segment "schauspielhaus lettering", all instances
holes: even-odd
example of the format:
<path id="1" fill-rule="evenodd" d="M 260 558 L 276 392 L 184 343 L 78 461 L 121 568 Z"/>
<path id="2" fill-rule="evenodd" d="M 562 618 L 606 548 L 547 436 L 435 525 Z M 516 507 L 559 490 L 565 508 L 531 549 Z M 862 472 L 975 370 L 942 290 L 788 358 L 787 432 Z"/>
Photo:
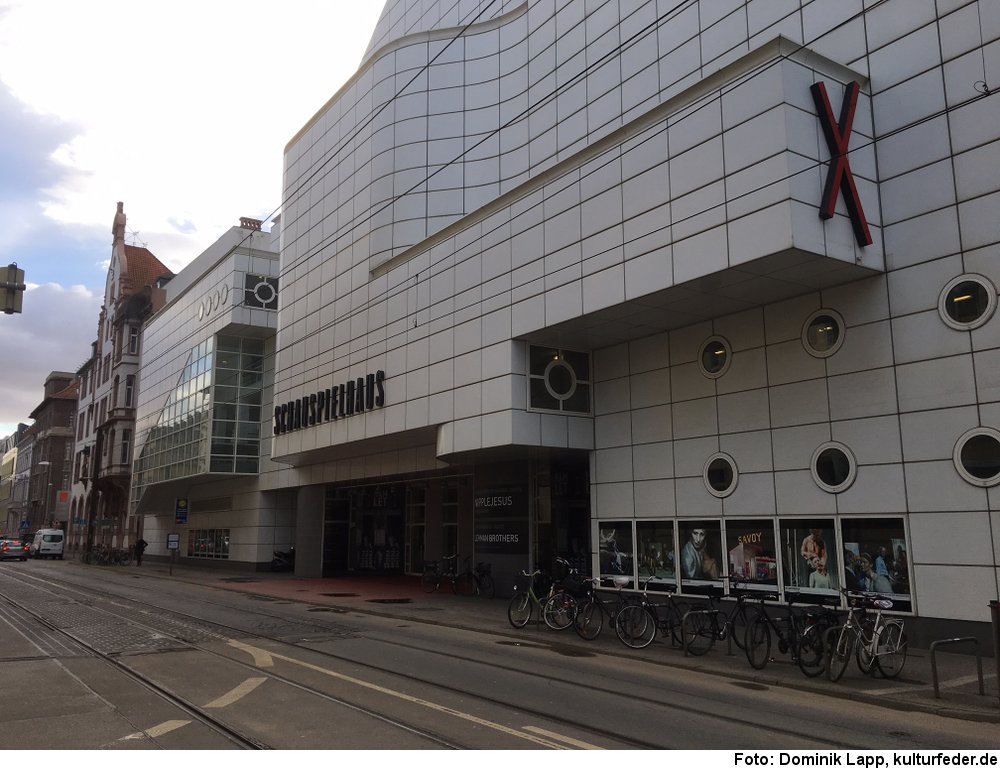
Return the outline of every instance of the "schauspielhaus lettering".
<path id="1" fill-rule="evenodd" d="M 278 435 L 333 420 L 337 420 L 385 406 L 384 384 L 385 374 L 381 369 L 372 374 L 354 379 L 278 405 L 274 406 L 274 434 Z"/>

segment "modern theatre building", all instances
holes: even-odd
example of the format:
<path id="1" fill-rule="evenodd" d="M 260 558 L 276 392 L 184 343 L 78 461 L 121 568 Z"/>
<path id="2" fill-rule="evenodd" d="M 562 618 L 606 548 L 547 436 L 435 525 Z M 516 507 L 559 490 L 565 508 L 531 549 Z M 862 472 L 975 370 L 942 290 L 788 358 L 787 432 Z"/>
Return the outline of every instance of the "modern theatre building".
<path id="1" fill-rule="evenodd" d="M 460 562 L 489 562 L 501 588 L 523 570 L 562 555 L 584 568 L 688 594 L 737 579 L 792 597 L 839 596 L 841 586 L 885 592 L 929 634 L 937 621 L 985 623 L 1000 580 L 1000 321 L 995 313 L 1000 272 L 1000 5 L 980 0 L 438 0 L 389 0 L 359 70 L 286 146 L 272 402 L 262 430 L 276 471 L 260 475 L 260 488 L 284 496 L 293 513 L 300 576 L 324 576 L 346 571 L 419 572 L 424 561 L 458 553 Z"/>

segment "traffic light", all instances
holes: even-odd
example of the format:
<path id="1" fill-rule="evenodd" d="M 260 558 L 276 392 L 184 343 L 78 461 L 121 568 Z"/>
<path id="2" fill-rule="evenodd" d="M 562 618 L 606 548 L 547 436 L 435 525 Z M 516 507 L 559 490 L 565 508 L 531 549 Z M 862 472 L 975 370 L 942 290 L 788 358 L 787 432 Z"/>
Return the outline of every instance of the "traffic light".
<path id="1" fill-rule="evenodd" d="M 22 313 L 23 293 L 25 289 L 24 278 L 24 271 L 18 268 L 16 263 L 12 263 L 5 268 L 0 268 L 0 308 L 5 314 Z"/>

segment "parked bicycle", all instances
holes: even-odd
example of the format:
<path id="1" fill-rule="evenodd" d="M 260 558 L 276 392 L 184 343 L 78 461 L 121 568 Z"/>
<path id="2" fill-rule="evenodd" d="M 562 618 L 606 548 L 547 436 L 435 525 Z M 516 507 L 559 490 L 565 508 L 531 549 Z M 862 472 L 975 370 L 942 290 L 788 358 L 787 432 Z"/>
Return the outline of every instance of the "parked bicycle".
<path id="1" fill-rule="evenodd" d="M 542 606 L 542 615 L 546 625 L 556 630 L 565 630 L 574 624 L 579 602 L 587 596 L 587 590 L 585 580 L 570 564 L 567 560 L 561 557 L 555 559 L 557 574 L 561 575 L 560 579 L 554 581 L 548 598 Z"/>
<path id="2" fill-rule="evenodd" d="M 537 608 L 539 619 L 544 619 L 543 606 L 551 596 L 553 584 L 550 578 L 537 568 L 530 573 L 526 571 L 520 572 L 525 580 L 514 586 L 514 594 L 508 606 L 508 619 L 511 625 L 517 628 L 524 628 L 531 620 Z"/>
<path id="3" fill-rule="evenodd" d="M 709 594 L 709 604 L 708 608 L 689 610 L 682 619 L 682 632 L 683 646 L 688 654 L 699 656 L 707 653 L 714 645 L 716 641 L 724 641 L 730 637 L 742 651 L 745 647 L 746 631 L 754 615 L 749 603 L 763 596 L 759 591 L 747 589 L 745 585 L 734 581 L 732 595 L 736 599 L 728 612 L 720 607 L 719 602 L 723 593 L 721 588 L 713 588 Z"/>
<path id="4" fill-rule="evenodd" d="M 903 621 L 897 618 L 884 618 L 883 611 L 893 607 L 891 599 L 882 595 L 863 594 L 841 590 L 848 599 L 849 608 L 846 622 L 838 629 L 830 630 L 829 654 L 827 660 L 828 678 L 835 683 L 842 677 L 851 658 L 855 657 L 860 670 L 865 673 L 880 672 L 885 678 L 896 678 L 904 666 L 907 654 L 908 642 L 903 626 Z M 875 609 L 875 619 L 868 617 L 868 609 Z"/>
<path id="5" fill-rule="evenodd" d="M 747 627 L 746 638 L 746 654 L 750 665 L 756 669 L 763 669 L 771 659 L 771 639 L 773 634 L 777 639 L 778 648 L 781 653 L 790 653 L 793 660 L 807 677 L 814 677 L 822 674 L 826 666 L 824 642 L 826 631 L 840 623 L 836 612 L 827 607 L 819 606 L 796 608 L 790 603 L 785 607 L 781 616 L 774 616 L 763 599 L 776 597 L 771 595 L 762 597 L 756 615 Z"/>
<path id="6" fill-rule="evenodd" d="M 471 556 L 465 559 L 465 570 L 456 577 L 454 588 L 456 593 L 463 596 L 479 596 L 490 599 L 495 597 L 495 585 L 492 577 L 490 564 L 481 562 L 477 563 L 473 569 L 471 565 Z"/>
<path id="7" fill-rule="evenodd" d="M 631 581 L 630 577 L 617 576 L 611 579 L 616 589 L 614 598 L 602 596 L 610 592 L 601 590 L 600 578 L 586 578 L 585 583 L 586 597 L 578 605 L 574 622 L 574 628 L 580 637 L 589 641 L 597 638 L 603 628 L 605 617 L 613 628 L 617 623 L 621 609 L 635 602 L 624 593 L 624 589 Z"/>
<path id="8" fill-rule="evenodd" d="M 117 549 L 111 548 L 102 544 L 98 544 L 92 548 L 82 552 L 80 558 L 86 564 L 96 564 L 102 566 L 130 566 L 132 559 L 131 549 Z"/>
<path id="9" fill-rule="evenodd" d="M 430 593 L 436 592 L 444 582 L 451 582 L 453 593 L 458 593 L 458 584 L 459 576 L 457 570 L 458 553 L 450 556 L 442 557 L 441 561 L 425 561 L 423 574 L 421 578 L 421 584 L 425 592 Z M 442 569 L 442 561 L 446 567 Z"/>
<path id="10" fill-rule="evenodd" d="M 645 648 L 655 639 L 658 630 L 663 637 L 669 637 L 673 646 L 683 646 L 682 627 L 682 620 L 689 609 L 688 605 L 675 599 L 673 594 L 667 593 L 660 601 L 653 601 L 648 595 L 648 588 L 653 576 L 649 576 L 643 585 L 641 598 L 637 603 L 628 605 L 620 611 L 615 627 L 618 637 L 625 645 L 635 649 Z"/>

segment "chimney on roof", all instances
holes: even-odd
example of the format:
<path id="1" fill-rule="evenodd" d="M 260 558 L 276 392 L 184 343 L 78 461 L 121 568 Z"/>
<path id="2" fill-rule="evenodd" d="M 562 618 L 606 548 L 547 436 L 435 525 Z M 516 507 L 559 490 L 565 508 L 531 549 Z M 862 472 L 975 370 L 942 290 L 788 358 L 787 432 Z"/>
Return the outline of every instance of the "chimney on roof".
<path id="1" fill-rule="evenodd" d="M 240 217 L 240 227 L 246 229 L 257 231 L 261 231 L 262 227 L 262 220 L 245 217 Z"/>

